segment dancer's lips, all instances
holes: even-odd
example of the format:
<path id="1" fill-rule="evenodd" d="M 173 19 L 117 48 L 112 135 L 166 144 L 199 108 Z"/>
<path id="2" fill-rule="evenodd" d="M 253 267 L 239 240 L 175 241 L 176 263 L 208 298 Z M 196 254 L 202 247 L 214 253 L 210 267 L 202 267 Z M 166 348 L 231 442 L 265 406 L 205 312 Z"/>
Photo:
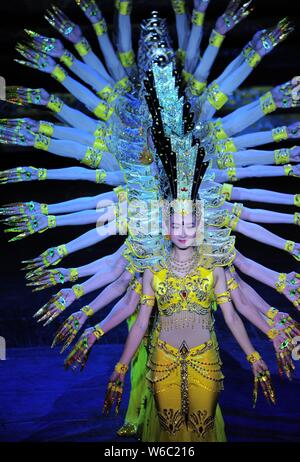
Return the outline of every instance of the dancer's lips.
<path id="1" fill-rule="evenodd" d="M 185 239 L 178 239 L 179 243 L 184 244 L 186 244 L 187 240 Z"/>

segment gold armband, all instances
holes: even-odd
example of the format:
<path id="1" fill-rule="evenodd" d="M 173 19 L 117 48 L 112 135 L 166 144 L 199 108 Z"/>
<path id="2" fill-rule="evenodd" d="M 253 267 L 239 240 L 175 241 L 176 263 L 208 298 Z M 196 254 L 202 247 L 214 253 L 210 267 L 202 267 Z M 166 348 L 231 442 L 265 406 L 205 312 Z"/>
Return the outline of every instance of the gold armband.
<path id="1" fill-rule="evenodd" d="M 185 2 L 184 0 L 171 0 L 173 9 L 176 15 L 181 15 L 186 13 L 186 9 Z"/>
<path id="2" fill-rule="evenodd" d="M 57 251 L 60 256 L 63 257 L 68 255 L 68 251 L 66 245 L 61 245 L 57 247 Z"/>
<path id="3" fill-rule="evenodd" d="M 236 182 L 238 179 L 236 175 L 236 168 L 228 168 L 227 170 L 228 180 L 232 182 Z"/>
<path id="4" fill-rule="evenodd" d="M 128 77 L 125 77 L 123 78 L 115 84 L 114 89 L 118 92 L 122 94 L 124 94 L 130 92 L 132 88 L 130 81 Z"/>
<path id="5" fill-rule="evenodd" d="M 272 328 L 266 333 L 267 337 L 271 340 L 274 340 L 280 333 L 277 329 L 273 328 Z"/>
<path id="6" fill-rule="evenodd" d="M 212 130 L 214 131 L 214 136 L 218 139 L 216 140 L 220 140 L 228 138 L 228 136 L 225 131 L 222 124 L 222 121 L 219 117 L 216 122 L 212 122 L 210 125 Z"/>
<path id="7" fill-rule="evenodd" d="M 106 144 L 101 137 L 95 137 L 95 140 L 93 144 L 93 148 L 104 151 L 108 151 L 108 148 Z"/>
<path id="8" fill-rule="evenodd" d="M 278 149 L 274 150 L 274 160 L 276 165 L 281 165 L 285 164 L 290 161 L 290 149 L 286 148 L 281 148 L 283 149 Z"/>
<path id="9" fill-rule="evenodd" d="M 135 55 L 133 50 L 130 50 L 126 52 L 119 52 L 118 55 L 121 62 L 122 66 L 126 68 L 134 66 L 135 62 Z"/>
<path id="10" fill-rule="evenodd" d="M 135 278 L 130 285 L 131 289 L 137 293 L 137 294 L 141 296 L 142 294 L 142 283 Z"/>
<path id="11" fill-rule="evenodd" d="M 235 167 L 235 163 L 234 158 L 232 153 L 228 153 L 224 152 L 225 153 L 219 153 L 217 157 L 217 164 L 219 168 L 223 170 L 223 169 Z"/>
<path id="12" fill-rule="evenodd" d="M 37 149 L 42 149 L 40 150 L 48 151 L 51 138 L 41 134 L 37 134 L 35 137 L 34 143 L 34 147 Z"/>
<path id="13" fill-rule="evenodd" d="M 71 68 L 74 62 L 75 57 L 74 56 L 74 55 L 67 50 L 65 50 L 63 54 L 60 58 L 60 60 L 66 67 Z"/>
<path id="14" fill-rule="evenodd" d="M 266 115 L 275 111 L 276 109 L 276 105 L 271 92 L 269 91 L 260 97 L 260 105 L 261 109 L 265 115 Z"/>
<path id="15" fill-rule="evenodd" d="M 104 100 L 109 104 L 119 97 L 118 96 L 118 95 L 113 89 L 110 85 L 107 85 L 99 91 L 98 90 L 97 94 L 100 98 Z"/>
<path id="16" fill-rule="evenodd" d="M 277 292 L 282 293 L 284 290 L 286 286 L 287 273 L 280 273 L 276 282 L 275 283 L 275 287 Z M 289 242 L 291 241 L 286 241 Z"/>
<path id="17" fill-rule="evenodd" d="M 127 200 L 127 193 L 123 186 L 119 186 L 113 189 L 113 190 L 117 196 L 119 202 L 124 202 L 122 201 Z"/>
<path id="18" fill-rule="evenodd" d="M 225 36 L 219 33 L 215 30 L 212 30 L 209 40 L 209 45 L 211 45 L 215 47 L 220 48 L 220 47 L 222 44 L 225 37 Z"/>
<path id="19" fill-rule="evenodd" d="M 191 73 L 183 69 L 182 72 L 182 76 L 185 82 L 188 83 L 192 78 L 193 77 Z"/>
<path id="20" fill-rule="evenodd" d="M 239 285 L 237 281 L 232 277 L 227 281 L 227 287 L 230 292 L 234 290 L 239 287 Z"/>
<path id="21" fill-rule="evenodd" d="M 69 275 L 70 282 L 75 282 L 79 277 L 78 269 L 76 268 L 71 268 L 70 271 L 70 277 Z"/>
<path id="22" fill-rule="evenodd" d="M 196 96 L 200 96 L 204 91 L 206 87 L 206 81 L 203 82 L 199 81 L 194 77 L 193 76 L 189 83 L 191 93 Z"/>
<path id="23" fill-rule="evenodd" d="M 62 82 L 66 79 L 68 75 L 66 71 L 59 65 L 56 65 L 56 66 L 52 72 L 51 71 L 51 76 L 55 78 L 57 81 L 61 83 Z"/>
<path id="24" fill-rule="evenodd" d="M 231 296 L 229 291 L 225 291 L 225 292 L 217 294 L 215 294 L 216 299 L 216 303 L 220 305 L 221 304 L 229 302 L 231 302 Z"/>
<path id="25" fill-rule="evenodd" d="M 254 68 L 256 67 L 261 60 L 262 59 L 260 55 L 254 50 L 253 50 L 246 55 L 245 56 L 245 60 L 249 66 L 249 67 Z"/>
<path id="26" fill-rule="evenodd" d="M 290 253 L 292 253 L 294 249 L 295 245 L 295 242 L 290 240 L 287 240 L 284 246 L 284 250 L 285 250 Z"/>
<path id="27" fill-rule="evenodd" d="M 38 132 L 49 137 L 50 137 L 53 135 L 54 129 L 54 124 L 50 122 L 46 121 L 41 121 L 39 124 Z"/>
<path id="28" fill-rule="evenodd" d="M 260 354 L 256 351 L 255 351 L 249 355 L 246 356 L 247 361 L 251 364 L 253 364 L 260 360 L 261 360 L 261 358 Z"/>
<path id="29" fill-rule="evenodd" d="M 273 307 L 270 307 L 268 311 L 265 314 L 267 318 L 273 321 L 279 312 L 279 310 Z"/>
<path id="30" fill-rule="evenodd" d="M 295 194 L 294 197 L 294 205 L 298 207 L 300 207 L 300 194 Z"/>
<path id="31" fill-rule="evenodd" d="M 112 115 L 114 111 L 114 109 L 107 104 L 103 102 L 100 102 L 97 107 L 93 110 L 93 113 L 99 118 L 105 121 L 109 120 Z"/>
<path id="32" fill-rule="evenodd" d="M 85 38 L 82 38 L 79 42 L 74 45 L 75 47 L 75 48 L 81 57 L 83 57 L 87 55 L 91 50 L 91 48 L 88 42 Z"/>
<path id="33" fill-rule="evenodd" d="M 42 214 L 47 215 L 48 215 L 48 205 L 44 203 L 40 204 L 40 209 Z"/>
<path id="34" fill-rule="evenodd" d="M 75 295 L 76 299 L 77 299 L 81 298 L 84 294 L 84 290 L 82 286 L 83 285 L 77 284 L 73 286 L 72 285 L 72 289 Z"/>
<path id="35" fill-rule="evenodd" d="M 86 152 L 84 156 L 80 162 L 93 168 L 96 169 L 98 168 L 100 163 L 102 159 L 102 153 L 100 150 L 90 147 L 88 147 Z"/>
<path id="36" fill-rule="evenodd" d="M 192 16 L 192 24 L 193 24 L 200 27 L 203 25 L 204 19 L 204 13 L 196 10 L 197 9 L 193 9 Z"/>
<path id="37" fill-rule="evenodd" d="M 100 21 L 94 24 L 93 23 L 93 27 L 97 36 L 99 37 L 107 33 L 108 29 L 107 28 L 107 24 L 104 18 L 103 17 Z"/>
<path id="38" fill-rule="evenodd" d="M 46 180 L 47 178 L 47 169 L 43 168 L 39 168 L 38 171 L 38 180 L 41 181 Z"/>
<path id="39" fill-rule="evenodd" d="M 52 94 L 50 97 L 48 104 L 47 102 L 47 107 L 54 112 L 57 113 L 61 112 L 64 102 L 58 97 Z"/>
<path id="40" fill-rule="evenodd" d="M 216 82 L 212 82 L 207 89 L 207 99 L 212 106 L 217 110 L 221 109 L 227 101 L 228 100 L 228 96 L 221 91 L 219 86 Z"/>
<path id="41" fill-rule="evenodd" d="M 129 368 L 127 364 L 125 364 L 118 362 L 115 366 L 114 370 L 116 370 L 114 371 L 120 374 L 125 375 L 128 370 L 128 368 Z"/>
<path id="42" fill-rule="evenodd" d="M 242 213 L 243 209 L 243 204 L 239 203 L 234 203 L 234 205 L 232 209 L 232 213 L 238 217 L 240 217 Z"/>
<path id="43" fill-rule="evenodd" d="M 93 329 L 93 333 L 95 336 L 97 340 L 97 341 L 102 337 L 103 337 L 105 333 L 104 332 L 101 328 L 102 327 L 96 326 Z"/>
<path id="44" fill-rule="evenodd" d="M 232 230 L 234 231 L 235 230 L 239 220 L 239 217 L 234 215 L 231 215 L 230 220 L 228 226 Z"/>
<path id="45" fill-rule="evenodd" d="M 153 307 L 155 303 L 155 296 L 152 296 L 144 294 L 141 297 L 140 303 L 141 305 L 145 305 L 149 307 Z"/>
<path id="46" fill-rule="evenodd" d="M 52 215 L 48 215 L 47 220 L 48 218 L 48 227 L 49 229 L 57 227 L 56 226 L 56 216 Z"/>
<path id="47" fill-rule="evenodd" d="M 126 2 L 119 1 L 118 10 L 119 10 L 119 14 L 124 15 L 130 15 L 132 11 L 132 1 L 124 1 Z"/>
<path id="48" fill-rule="evenodd" d="M 105 183 L 106 178 L 107 174 L 106 174 L 105 170 L 101 169 L 97 169 L 96 172 L 96 183 L 98 184 Z"/>
<path id="49" fill-rule="evenodd" d="M 236 152 L 237 150 L 236 146 L 232 138 L 226 138 L 228 139 L 223 139 L 218 141 L 216 146 L 216 150 L 219 152 L 227 152 L 225 153 L 232 152 Z"/>
<path id="50" fill-rule="evenodd" d="M 294 214 L 294 224 L 295 224 L 299 226 L 300 226 L 300 213 L 296 212 Z"/>
<path id="51" fill-rule="evenodd" d="M 90 305 L 87 305 L 80 309 L 81 313 L 82 311 L 87 317 L 91 317 L 95 314 L 93 309 L 92 309 Z"/>
<path id="52" fill-rule="evenodd" d="M 274 141 L 277 142 L 288 139 L 287 127 L 285 126 L 281 126 L 283 127 L 277 127 L 272 130 L 272 136 Z"/>

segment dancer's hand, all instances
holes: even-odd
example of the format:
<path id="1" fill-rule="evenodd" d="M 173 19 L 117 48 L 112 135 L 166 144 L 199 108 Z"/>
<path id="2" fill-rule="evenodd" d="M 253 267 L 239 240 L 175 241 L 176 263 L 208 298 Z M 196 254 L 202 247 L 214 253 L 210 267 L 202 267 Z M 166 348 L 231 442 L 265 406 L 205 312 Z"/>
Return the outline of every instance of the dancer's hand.
<path id="1" fill-rule="evenodd" d="M 296 122 L 287 126 L 287 131 L 289 140 L 290 139 L 296 139 L 300 138 L 300 122 Z"/>
<path id="2" fill-rule="evenodd" d="M 102 14 L 98 6 L 94 0 L 75 0 L 75 1 L 80 8 L 84 13 L 88 20 L 93 24 L 97 23 L 98 22 L 102 19 Z"/>
<path id="3" fill-rule="evenodd" d="M 76 298 L 74 292 L 72 288 L 63 289 L 53 296 L 51 298 L 44 306 L 35 313 L 33 317 L 37 319 L 37 323 L 44 322 L 43 327 L 49 324 L 56 318 L 67 308 L 73 303 Z"/>
<path id="4" fill-rule="evenodd" d="M 29 167 L 19 167 L 7 170 L 0 172 L 0 184 L 12 183 L 39 180 L 43 180 L 44 178 L 42 174 L 46 172 L 46 169 L 40 169 L 33 167 Z"/>
<path id="5" fill-rule="evenodd" d="M 66 16 L 64 12 L 57 7 L 52 4 L 52 10 L 48 9 L 45 18 L 50 24 L 68 40 L 74 44 L 78 43 L 82 37 L 82 33 L 80 27 L 73 22 Z"/>
<path id="6" fill-rule="evenodd" d="M 48 221 L 51 216 L 39 215 L 33 215 L 29 216 L 25 214 L 26 215 L 17 215 L 11 216 L 1 221 L 10 228 L 4 230 L 5 233 L 19 233 L 18 235 L 12 238 L 9 242 L 16 241 L 38 232 L 41 233 L 47 230 L 50 226 Z"/>
<path id="7" fill-rule="evenodd" d="M 209 4 L 210 0 L 194 0 L 194 9 L 197 11 L 204 13 L 206 10 Z"/>
<path id="8" fill-rule="evenodd" d="M 284 372 L 289 380 L 291 380 L 293 371 L 295 368 L 291 355 L 294 346 L 292 343 L 291 339 L 286 337 L 287 336 L 283 333 L 275 338 L 273 342 L 274 347 L 276 352 L 276 356 L 279 374 L 282 379 Z"/>
<path id="9" fill-rule="evenodd" d="M 289 108 L 296 107 L 300 106 L 300 77 L 297 76 L 285 83 L 277 86 L 271 90 L 272 95 L 277 108 Z"/>
<path id="10" fill-rule="evenodd" d="M 52 343 L 51 348 L 52 348 L 59 344 L 59 343 L 63 343 L 62 349 L 61 349 L 60 353 L 63 353 L 67 349 L 74 339 L 81 328 L 84 324 L 87 318 L 86 313 L 79 311 L 74 313 L 69 317 L 63 323 L 56 334 Z"/>
<path id="11" fill-rule="evenodd" d="M 57 265 L 67 253 L 64 245 L 62 246 L 52 247 L 48 249 L 39 256 L 33 259 L 21 261 L 27 265 L 22 268 L 22 270 L 32 270 L 41 267 L 47 267 L 51 265 Z"/>
<path id="12" fill-rule="evenodd" d="M 260 360 L 255 362 L 252 366 L 254 377 L 253 401 L 253 407 L 255 407 L 257 399 L 259 384 L 261 387 L 264 395 L 267 401 L 275 404 L 275 393 L 272 385 L 270 373 L 266 364 L 261 358 Z"/>
<path id="13" fill-rule="evenodd" d="M 261 57 L 263 57 L 269 53 L 280 43 L 288 37 L 288 36 L 294 29 L 291 22 L 286 18 L 284 18 L 276 24 L 276 26 L 267 30 L 265 29 L 260 31 L 256 33 L 250 43 L 250 44 Z"/>
<path id="14" fill-rule="evenodd" d="M 31 202 L 23 202 L 13 203 L 7 204 L 2 207 L 0 207 L 0 215 L 5 215 L 9 216 L 16 215 L 25 215 L 28 217 L 32 215 L 33 213 L 47 215 L 47 214 L 45 210 L 45 204 L 43 204 L 33 201 L 29 201 Z"/>
<path id="15" fill-rule="evenodd" d="M 215 30 L 222 35 L 224 35 L 231 30 L 239 23 L 251 13 L 251 9 L 247 9 L 250 4 L 253 0 L 249 0 L 245 2 L 240 6 L 242 2 L 241 0 L 231 0 L 225 12 L 218 19 L 215 26 Z"/>
<path id="16" fill-rule="evenodd" d="M 33 292 L 39 291 L 60 284 L 64 284 L 69 281 L 75 282 L 78 278 L 78 270 L 75 268 L 66 268 L 48 269 L 38 268 L 35 270 L 27 273 L 25 277 L 30 282 L 25 285 L 30 287 L 34 287 Z"/>
<path id="17" fill-rule="evenodd" d="M 36 32 L 29 30 L 24 30 L 29 36 L 30 38 L 27 43 L 29 47 L 46 54 L 54 58 L 60 58 L 63 54 L 65 49 L 62 42 L 59 39 L 47 37 L 39 34 Z"/>
<path id="18" fill-rule="evenodd" d="M 14 60 L 21 64 L 41 71 L 49 74 L 53 71 L 56 66 L 56 61 L 50 56 L 42 52 L 36 51 L 32 49 L 26 45 L 18 44 L 16 47 L 16 49 L 27 61 L 16 59 Z"/>
<path id="19" fill-rule="evenodd" d="M 115 371 L 112 374 L 108 383 L 107 389 L 104 402 L 103 411 L 107 416 L 115 403 L 115 414 L 118 414 L 122 398 L 124 387 L 125 375 Z"/>
<path id="20" fill-rule="evenodd" d="M 14 144 L 24 146 L 34 146 L 35 134 L 23 126 L 11 126 L 5 123 L 0 123 L 0 143 L 7 144 Z"/>
<path id="21" fill-rule="evenodd" d="M 86 329 L 66 359 L 64 363 L 66 370 L 70 367 L 75 370 L 79 365 L 82 372 L 86 364 L 92 348 L 97 339 L 94 333 L 94 327 Z"/>
<path id="22" fill-rule="evenodd" d="M 28 105 L 32 104 L 44 106 L 48 104 L 50 98 L 50 94 L 45 90 L 40 88 L 38 89 L 33 89 L 25 87 L 20 87 L 12 86 L 7 88 L 6 95 L 6 101 L 7 101 L 13 104 L 22 105 Z"/>

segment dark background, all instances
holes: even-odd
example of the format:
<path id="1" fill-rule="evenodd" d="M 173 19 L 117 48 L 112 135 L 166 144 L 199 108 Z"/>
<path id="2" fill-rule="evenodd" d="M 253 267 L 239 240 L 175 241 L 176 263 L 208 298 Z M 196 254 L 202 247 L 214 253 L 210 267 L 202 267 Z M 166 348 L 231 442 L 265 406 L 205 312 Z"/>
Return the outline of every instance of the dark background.
<path id="1" fill-rule="evenodd" d="M 31 315 L 59 290 L 59 286 L 33 295 L 25 285 L 24 274 L 19 271 L 21 261 L 38 255 L 50 246 L 65 243 L 88 230 L 88 226 L 50 230 L 42 235 L 36 235 L 15 243 L 7 244 L 7 236 L 0 230 L 1 259 L 0 264 L 0 307 L 1 311 L 0 335 L 5 337 L 9 347 L 49 344 L 54 332 L 63 318 L 70 314 L 70 308 L 51 326 L 44 329 L 34 323 Z M 283 83 L 299 73 L 299 48 L 300 16 L 296 8 L 298 2 L 291 0 L 280 2 L 261 0 L 254 3 L 255 11 L 241 24 L 228 34 L 213 70 L 212 79 L 235 57 L 257 30 L 274 25 L 281 17 L 288 16 L 295 22 L 296 31 L 261 63 L 223 111 L 225 113 L 240 104 L 247 102 L 250 94 L 259 94 L 267 87 Z M 11 0 L 0 4 L 0 51 L 1 75 L 6 78 L 6 85 L 17 85 L 35 88 L 44 87 L 50 92 L 60 93 L 66 99 L 63 88 L 47 75 L 12 62 L 17 55 L 14 49 L 16 43 L 24 37 L 23 29 L 28 28 L 49 36 L 59 37 L 42 16 L 51 3 L 47 1 Z M 18 201 L 36 200 L 40 202 L 55 203 L 83 196 L 95 195 L 110 188 L 91 184 L 87 182 L 65 182 L 52 181 L 39 183 L 35 182 L 2 186 L 0 204 Z M 75 161 L 60 158 L 42 151 L 0 145 L 0 170 L 23 165 L 33 165 L 37 167 L 55 168 L 76 165 Z M 249 257 L 278 271 L 287 272 L 299 269 L 299 265 L 293 258 L 274 248 L 237 236 L 237 247 Z M 169 1 L 148 1 L 134 0 L 132 19 L 134 27 L 134 42 L 136 46 L 139 31 L 138 23 L 156 8 L 163 17 L 167 17 L 174 40 L 174 18 Z M 123 239 L 114 237 L 102 243 L 67 257 L 59 266 L 72 267 L 85 264 L 111 252 L 119 246 Z M 300 192 L 298 178 L 281 179 L 256 179 L 238 182 L 239 186 L 262 188 L 294 194 Z M 72 0 L 55 2 L 72 20 L 81 25 L 85 35 L 94 47 L 95 51 L 100 53 L 95 38 L 87 20 Z M 35 107 L 20 109 L 3 102 L 0 106 L 0 117 L 29 117 L 53 120 L 49 114 Z M 254 287 L 271 303 L 297 316 L 293 307 L 273 290 L 251 280 Z M 206 15 L 204 45 L 217 16 L 223 12 L 228 2 L 221 0 L 212 0 Z M 284 238 L 299 241 L 299 227 L 283 225 L 265 225 L 268 229 Z M 124 325 L 104 337 L 103 342 L 118 342 L 124 340 L 126 330 Z M 109 25 L 113 20 L 113 1 L 101 0 L 101 7 Z M 246 205 L 290 213 L 296 212 L 295 208 L 250 203 Z M 269 116 L 262 124 L 263 129 L 270 127 L 270 121 L 277 126 L 282 123 L 282 114 L 277 111 L 276 115 Z M 72 312 L 94 299 L 97 293 L 86 296 L 72 305 Z M 286 121 L 299 120 L 298 110 L 290 110 Z M 96 317 L 98 322 L 108 311 L 109 307 Z M 70 104 L 80 107 L 71 97 Z M 222 329 L 223 323 L 220 318 L 218 326 Z M 285 147 L 294 145 L 286 142 Z"/>

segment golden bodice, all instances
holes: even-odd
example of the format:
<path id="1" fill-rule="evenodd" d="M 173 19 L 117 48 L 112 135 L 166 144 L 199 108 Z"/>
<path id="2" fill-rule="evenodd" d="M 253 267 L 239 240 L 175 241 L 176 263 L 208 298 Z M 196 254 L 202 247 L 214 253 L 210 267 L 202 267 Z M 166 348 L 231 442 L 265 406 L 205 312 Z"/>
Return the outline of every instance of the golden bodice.
<path id="1" fill-rule="evenodd" d="M 183 277 L 179 277 L 165 268 L 158 271 L 153 271 L 153 288 L 157 302 L 160 316 L 167 316 L 184 311 L 188 311 L 203 315 L 209 313 L 214 296 L 214 286 L 213 271 L 198 266 L 195 270 Z"/>

